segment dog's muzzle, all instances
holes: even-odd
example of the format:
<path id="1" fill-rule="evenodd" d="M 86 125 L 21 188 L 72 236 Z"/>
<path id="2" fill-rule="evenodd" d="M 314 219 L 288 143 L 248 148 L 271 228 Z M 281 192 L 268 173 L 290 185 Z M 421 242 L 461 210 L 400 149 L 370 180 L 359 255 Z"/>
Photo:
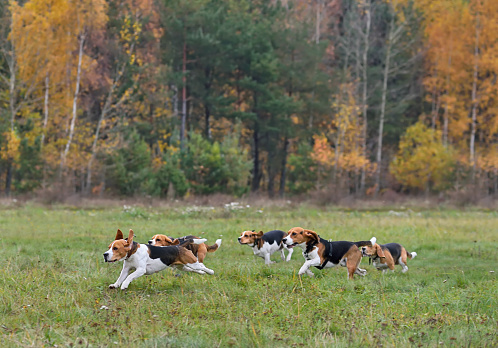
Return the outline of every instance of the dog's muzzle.
<path id="1" fill-rule="evenodd" d="M 153 243 L 153 240 L 149 240 L 148 243 L 150 245 L 154 244 Z"/>
<path id="2" fill-rule="evenodd" d="M 108 253 L 105 253 L 103 254 L 105 262 L 113 262 L 115 261 L 111 261 L 108 259 L 109 255 Z"/>

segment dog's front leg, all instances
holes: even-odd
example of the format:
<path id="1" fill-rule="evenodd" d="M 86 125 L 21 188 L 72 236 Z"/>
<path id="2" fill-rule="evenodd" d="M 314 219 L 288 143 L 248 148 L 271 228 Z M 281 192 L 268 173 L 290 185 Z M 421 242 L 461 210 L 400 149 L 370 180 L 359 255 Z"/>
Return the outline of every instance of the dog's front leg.
<path id="1" fill-rule="evenodd" d="M 305 273 L 309 275 L 310 275 L 308 272 L 310 267 L 315 266 L 319 266 L 320 264 L 320 258 L 316 258 L 311 260 L 306 261 L 300 269 L 298 273 L 299 276 L 303 275 Z"/>
<path id="2" fill-rule="evenodd" d="M 288 248 L 287 251 L 288 249 L 288 254 L 286 260 L 287 262 L 291 260 L 291 257 L 293 253 L 294 249 L 292 248 Z"/>
<path id="3" fill-rule="evenodd" d="M 133 280 L 145 274 L 146 272 L 146 268 L 144 267 L 140 267 L 142 268 L 137 268 L 136 271 L 128 275 L 128 276 L 125 280 L 121 286 L 121 290 L 125 290 Z"/>
<path id="4" fill-rule="evenodd" d="M 271 262 L 270 256 L 271 258 L 271 254 L 270 253 L 266 253 L 264 257 L 265 261 L 266 266 L 267 265 L 269 265 L 276 262 L 272 261 Z"/>
<path id="5" fill-rule="evenodd" d="M 115 283 L 110 285 L 109 286 L 110 289 L 114 289 L 119 287 L 128 276 L 130 272 L 131 268 L 125 263 L 121 272 L 120 275 Z"/>

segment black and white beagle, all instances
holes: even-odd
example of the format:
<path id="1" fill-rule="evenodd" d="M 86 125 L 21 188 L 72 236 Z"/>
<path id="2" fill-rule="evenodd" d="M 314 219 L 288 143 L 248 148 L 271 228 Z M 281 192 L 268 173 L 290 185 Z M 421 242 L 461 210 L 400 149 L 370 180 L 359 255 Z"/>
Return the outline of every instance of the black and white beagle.
<path id="1" fill-rule="evenodd" d="M 121 287 L 122 290 L 127 289 L 131 281 L 143 275 L 149 275 L 163 270 L 169 267 L 175 267 L 187 271 L 195 272 L 201 274 L 214 274 L 214 271 L 199 263 L 197 259 L 190 250 L 187 249 L 183 246 L 192 243 L 198 244 L 204 243 L 207 239 L 190 239 L 179 245 L 175 246 L 160 247 L 137 243 L 133 241 L 134 234 L 130 228 L 128 239 L 124 239 L 122 232 L 118 229 L 115 239 L 109 246 L 109 250 L 103 254 L 105 262 L 109 262 L 124 261 L 123 268 L 119 277 L 114 284 L 109 285 L 109 289 Z M 135 272 L 131 273 L 134 268 Z"/>
<path id="2" fill-rule="evenodd" d="M 295 227 L 289 230 L 287 237 L 283 239 L 284 244 L 288 247 L 298 246 L 302 248 L 304 257 L 306 261 L 297 273 L 301 275 L 305 273 L 310 276 L 315 276 L 309 268 L 313 266 L 319 269 L 334 267 L 338 265 L 347 267 L 349 279 L 353 279 L 354 273 L 363 276 L 367 274 L 366 270 L 359 268 L 362 257 L 359 247 L 366 245 L 370 245 L 370 241 L 353 242 L 345 241 L 336 241 L 332 242 L 325 240 L 319 236 L 316 232 L 299 227 Z"/>
<path id="3" fill-rule="evenodd" d="M 238 242 L 243 245 L 247 245 L 253 248 L 254 255 L 265 258 L 265 264 L 268 265 L 275 262 L 270 260 L 271 255 L 275 252 L 280 250 L 282 260 L 286 261 L 290 260 L 293 252 L 293 248 L 288 248 L 283 242 L 283 238 L 287 236 L 286 232 L 279 230 L 274 230 L 264 233 L 261 231 L 257 232 L 251 231 L 246 231 L 242 232 L 240 237 L 238 237 Z M 284 249 L 288 251 L 287 257 L 285 257 Z"/>
<path id="4" fill-rule="evenodd" d="M 412 259 L 417 256 L 416 252 L 408 253 L 404 247 L 397 243 L 390 243 L 382 245 L 376 243 L 376 239 L 374 236 L 371 240 L 371 246 L 363 246 L 361 249 L 363 256 L 369 257 L 374 267 L 385 272 L 389 268 L 392 272 L 397 264 L 401 265 L 403 273 L 408 272 L 407 259 Z"/>

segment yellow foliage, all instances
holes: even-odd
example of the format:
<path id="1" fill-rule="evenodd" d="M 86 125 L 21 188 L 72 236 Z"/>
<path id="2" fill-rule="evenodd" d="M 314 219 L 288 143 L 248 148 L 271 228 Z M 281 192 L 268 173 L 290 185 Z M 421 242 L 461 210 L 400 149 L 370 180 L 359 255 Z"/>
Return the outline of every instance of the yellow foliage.
<path id="1" fill-rule="evenodd" d="M 451 149 L 444 147 L 440 139 L 441 133 L 428 127 L 420 121 L 414 125 L 409 127 L 399 143 L 399 151 L 390 166 L 390 171 L 400 183 L 408 187 L 422 190 L 426 189 L 431 185 L 436 189 L 442 189 L 446 185 L 448 176 L 451 175 L 454 160 Z"/>
<path id="2" fill-rule="evenodd" d="M 16 165 L 19 160 L 20 156 L 19 148 L 20 144 L 20 139 L 18 135 L 14 130 L 13 130 L 2 133 L 5 140 L 2 145 L 0 154 L 2 159 L 9 161 Z"/>

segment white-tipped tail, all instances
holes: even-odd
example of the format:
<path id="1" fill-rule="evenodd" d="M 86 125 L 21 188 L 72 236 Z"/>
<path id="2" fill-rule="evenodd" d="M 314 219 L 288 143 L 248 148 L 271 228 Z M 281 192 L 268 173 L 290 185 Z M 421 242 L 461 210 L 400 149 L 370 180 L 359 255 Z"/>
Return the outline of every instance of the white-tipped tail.
<path id="1" fill-rule="evenodd" d="M 376 241 L 376 237 L 372 237 L 370 241 L 373 247 L 374 244 L 375 246 Z"/>
<path id="2" fill-rule="evenodd" d="M 193 239 L 193 243 L 196 244 L 201 244 L 207 241 L 207 239 L 203 238 L 199 239 Z"/>
<path id="3" fill-rule="evenodd" d="M 216 245 L 217 243 L 218 247 L 220 247 L 222 242 L 222 240 L 221 239 L 217 239 L 215 243 Z"/>
<path id="4" fill-rule="evenodd" d="M 416 257 L 417 255 L 417 253 L 415 252 L 411 252 L 412 259 Z"/>

